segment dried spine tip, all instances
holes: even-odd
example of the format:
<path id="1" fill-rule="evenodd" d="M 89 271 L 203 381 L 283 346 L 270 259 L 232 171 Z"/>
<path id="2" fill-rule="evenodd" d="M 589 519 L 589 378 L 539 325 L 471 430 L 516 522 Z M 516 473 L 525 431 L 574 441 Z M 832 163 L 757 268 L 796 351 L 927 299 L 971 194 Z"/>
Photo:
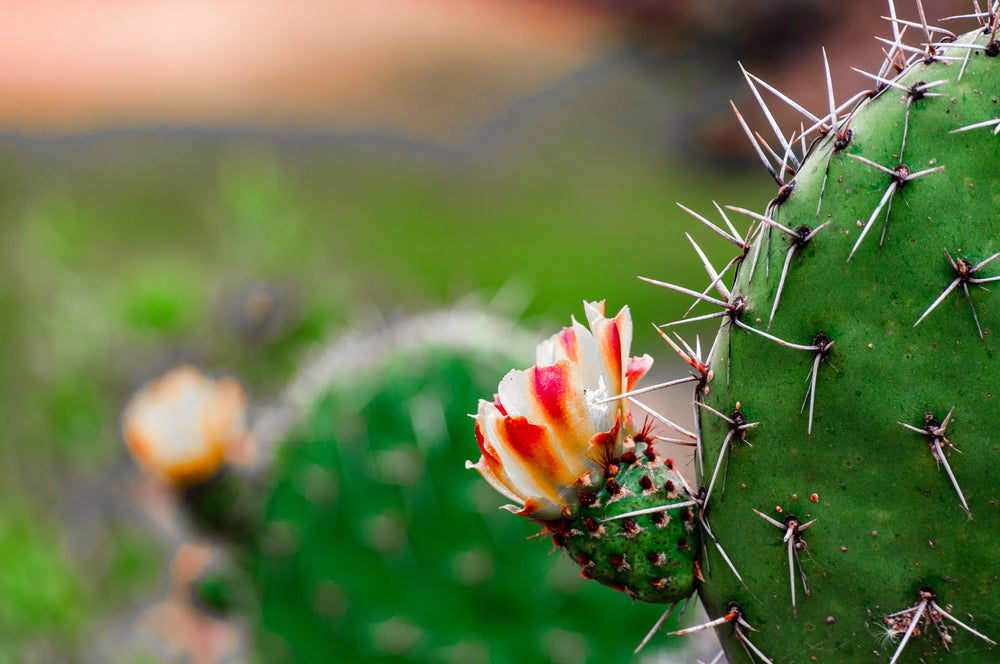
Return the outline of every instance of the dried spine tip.
<path id="1" fill-rule="evenodd" d="M 694 633 L 702 630 L 716 627 L 728 623 L 732 624 L 735 638 L 744 648 L 765 663 L 770 664 L 772 660 L 765 655 L 750 641 L 744 630 L 757 631 L 745 620 L 742 609 L 738 603 L 730 602 L 724 615 L 718 618 L 696 626 L 668 633 L 672 635 L 682 635 Z"/>

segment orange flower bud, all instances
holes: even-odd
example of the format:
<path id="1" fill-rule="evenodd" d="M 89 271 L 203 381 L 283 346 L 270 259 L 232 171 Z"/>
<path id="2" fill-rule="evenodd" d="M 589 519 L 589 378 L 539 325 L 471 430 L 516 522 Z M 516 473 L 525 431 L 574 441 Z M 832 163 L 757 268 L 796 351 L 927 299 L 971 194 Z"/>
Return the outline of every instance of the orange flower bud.
<path id="1" fill-rule="evenodd" d="M 143 387 L 132 396 L 124 411 L 121 427 L 123 439 L 130 454 L 141 468 L 180 487 L 201 483 L 218 473 L 232 450 L 246 433 L 247 394 L 239 382 L 231 376 L 214 379 L 207 376 L 193 366 L 182 365 Z"/>

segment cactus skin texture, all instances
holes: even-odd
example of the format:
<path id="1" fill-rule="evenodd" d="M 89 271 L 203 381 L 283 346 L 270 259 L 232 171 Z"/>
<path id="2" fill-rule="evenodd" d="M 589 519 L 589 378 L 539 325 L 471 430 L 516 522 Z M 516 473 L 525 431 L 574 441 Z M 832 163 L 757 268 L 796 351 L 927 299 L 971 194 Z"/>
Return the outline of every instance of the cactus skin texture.
<path id="1" fill-rule="evenodd" d="M 794 249 L 789 235 L 766 224 L 749 250 L 732 287 L 730 301 L 746 300 L 740 323 L 806 349 L 791 347 L 724 321 L 709 362 L 716 375 L 702 401 L 726 416 L 738 408 L 758 426 L 745 432 L 747 445 L 727 437 L 732 425 L 706 409 L 701 414 L 705 485 L 725 451 L 730 458 L 724 496 L 720 472 L 705 510 L 714 533 L 748 586 L 742 586 L 713 547 L 707 547 L 706 580 L 697 589 L 710 617 L 726 616 L 735 602 L 754 632 L 724 623 L 717 627 L 730 663 L 760 661 L 746 641 L 776 663 L 837 662 L 944 662 L 966 664 L 1000 661 L 1000 648 L 985 638 L 1000 639 L 1000 369 L 994 353 L 1000 326 L 1000 294 L 979 289 L 967 270 L 978 265 L 974 280 L 1000 275 L 1000 259 L 980 266 L 1000 250 L 1000 139 L 990 124 L 956 131 L 999 118 L 1000 66 L 990 25 L 954 40 L 980 48 L 943 45 L 936 53 L 960 60 L 916 60 L 889 85 L 839 119 L 839 128 L 816 141 L 764 216 L 802 235 L 828 222 L 806 245 Z M 902 162 L 913 173 L 944 167 L 908 180 L 890 194 L 893 177 L 858 157 L 895 171 Z M 982 638 L 941 615 L 946 608 Z M 793 515 L 808 530 L 787 529 L 784 521 Z M 924 313 L 951 284 L 954 289 L 928 313 Z M 871 219 L 873 225 L 860 243 L 861 226 Z M 780 287 L 780 304 L 770 317 Z M 916 85 L 948 81 L 925 89 Z"/>

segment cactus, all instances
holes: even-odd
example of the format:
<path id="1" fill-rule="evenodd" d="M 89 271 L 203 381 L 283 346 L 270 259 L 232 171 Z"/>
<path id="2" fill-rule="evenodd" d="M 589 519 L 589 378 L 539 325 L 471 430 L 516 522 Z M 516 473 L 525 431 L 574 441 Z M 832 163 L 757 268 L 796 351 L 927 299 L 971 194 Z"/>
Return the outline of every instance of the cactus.
<path id="1" fill-rule="evenodd" d="M 730 662 L 989 662 L 1000 658 L 1000 586 L 997 582 L 1000 466 L 996 433 L 1000 420 L 992 341 L 1000 310 L 997 294 L 978 287 L 1000 280 L 996 216 L 1000 194 L 1000 81 L 997 3 L 989 13 L 976 12 L 980 27 L 965 35 L 897 19 L 891 0 L 893 42 L 871 89 L 837 107 L 826 65 L 829 111 L 819 118 L 747 72 L 747 81 L 780 140 L 769 158 L 738 111 L 737 116 L 780 189 L 763 213 L 721 206 L 718 224 L 688 209 L 704 225 L 739 248 L 721 275 L 701 254 L 711 285 L 697 289 L 648 280 L 712 306 L 715 311 L 663 326 L 662 335 L 694 370 L 689 377 L 665 384 L 694 383 L 695 432 L 670 425 L 697 442 L 694 484 L 672 495 L 640 488 L 633 443 L 651 436 L 631 423 L 630 403 L 639 392 L 623 384 L 606 402 L 617 404 L 624 429 L 609 452 L 585 455 L 593 464 L 555 511 L 533 511 L 529 488 L 545 471 L 521 472 L 513 484 L 496 479 L 525 453 L 494 420 L 527 415 L 520 405 L 534 388 L 525 380 L 521 396 L 501 390 L 495 413 L 481 404 L 476 426 L 483 458 L 476 466 L 494 486 L 525 505 L 517 512 L 534 519 L 594 578 L 645 601 L 675 603 L 696 590 L 712 620 L 676 634 L 714 626 Z M 630 562 L 644 555 L 650 538 L 657 550 L 676 549 L 680 541 L 695 548 L 693 557 L 660 576 Z M 722 327 L 707 357 L 672 335 L 680 322 L 718 318 Z M 805 136 L 783 131 L 774 123 L 763 92 L 773 93 L 807 115 Z M 659 534 L 653 519 L 672 520 L 685 510 L 696 531 Z M 566 358 L 540 358 L 535 374 L 548 374 Z M 740 234 L 729 218 L 744 215 L 750 230 Z M 554 426 L 549 407 L 534 425 Z M 915 33 L 925 42 L 909 47 L 902 39 Z M 616 525 L 631 513 L 633 533 Z M 507 462 L 486 472 L 491 455 Z"/>
<path id="2" fill-rule="evenodd" d="M 762 230 L 726 299 L 725 321 L 708 364 L 729 381 L 703 395 L 705 406 L 726 417 L 736 412 L 760 424 L 746 437 L 752 448 L 736 444 L 732 423 L 706 410 L 702 424 L 705 473 L 716 480 L 710 506 L 712 524 L 748 587 L 720 569 L 698 590 L 711 616 L 731 615 L 733 603 L 758 633 L 721 629 L 730 662 L 750 660 L 748 641 L 776 662 L 807 661 L 807 653 L 820 648 L 842 661 L 988 661 L 998 655 L 990 638 L 1000 635 L 1000 588 L 996 588 L 994 559 L 1000 522 L 995 493 L 1000 475 L 993 425 L 1000 411 L 993 402 L 992 336 L 997 309 L 988 293 L 972 287 L 997 278 L 995 222 L 1000 146 L 988 131 L 964 129 L 996 118 L 1000 78 L 995 67 L 995 17 L 988 17 L 982 29 L 928 49 L 891 81 L 880 75 L 874 93 L 842 120 L 830 104 L 831 131 L 816 142 L 763 215 L 749 213 Z M 717 468 L 728 464 L 728 491 L 723 495 Z M 965 310 L 955 308 L 947 295 L 960 289 Z M 708 549 L 712 568 L 723 563 Z"/>
<path id="3" fill-rule="evenodd" d="M 997 116 L 993 25 L 929 50 L 891 82 L 880 75 L 875 93 L 840 121 L 831 106 L 832 129 L 814 145 L 763 215 L 748 213 L 761 231 L 732 288 L 726 290 L 725 322 L 708 363 L 718 377 L 703 398 L 702 445 L 712 527 L 748 586 L 743 588 L 712 549 L 706 549 L 713 575 L 698 591 L 711 616 L 732 615 L 733 602 L 758 633 L 721 629 L 730 662 L 749 660 L 748 641 L 776 662 L 806 661 L 818 648 L 841 661 L 987 661 L 998 655 L 985 635 L 1000 636 L 1000 597 L 993 560 L 1000 523 L 995 493 L 1000 477 L 993 427 L 1000 410 L 994 405 L 990 330 L 998 310 L 987 293 L 973 287 L 997 275 L 995 218 L 1000 146 L 987 131 L 959 131 Z M 758 424 L 740 445 L 731 421 L 735 413 Z M 946 295 L 960 290 L 963 309 L 956 309 Z M 717 471 L 725 463 L 728 479 Z"/>
<path id="4" fill-rule="evenodd" d="M 177 487 L 200 526 L 226 537 L 233 565 L 200 585 L 199 595 L 208 605 L 254 618 L 257 647 L 265 661 L 366 660 L 608 660 L 636 641 L 636 613 L 608 611 L 602 597 L 566 584 L 540 592 L 537 581 L 550 567 L 545 546 L 523 541 L 529 519 L 589 577 L 642 602 L 668 606 L 638 647 L 656 638 L 667 616 L 697 593 L 711 620 L 671 634 L 716 628 L 729 662 L 989 662 L 1000 653 L 1000 585 L 996 581 L 1000 448 L 992 440 L 1000 412 L 994 401 L 992 337 L 1000 307 L 985 286 L 1000 279 L 1000 249 L 993 226 L 1000 188 L 1000 117 L 996 2 L 966 36 L 897 19 L 890 0 L 892 39 L 872 88 L 837 106 L 827 67 L 828 111 L 817 117 L 747 72 L 746 79 L 779 141 L 766 151 L 737 110 L 737 117 L 779 188 L 763 212 L 719 207 L 720 223 L 683 208 L 739 250 L 723 271 L 716 270 L 692 238 L 711 284 L 697 289 L 649 280 L 715 309 L 662 327 L 662 337 L 693 371 L 665 384 L 636 388 L 653 359 L 631 353 L 632 321 L 627 307 L 607 318 L 603 303 L 585 303 L 587 325 L 576 322 L 538 346 L 534 368 L 507 373 L 492 400 L 481 400 L 475 417 L 480 459 L 468 463 L 508 500 L 524 523 L 479 512 L 481 482 L 460 468 L 468 402 L 488 392 L 493 371 L 510 353 L 443 346 L 431 338 L 455 323 L 432 326 L 433 335 L 396 337 L 376 362 L 370 344 L 347 349 L 368 364 L 315 382 L 279 443 L 276 459 L 258 474 L 226 467 L 233 441 L 205 435 L 206 458 L 191 458 L 195 425 L 158 437 L 124 432 L 141 465 Z M 637 398 L 644 390 L 694 388 L 692 430 L 646 409 Z M 720 331 L 707 355 L 675 333 L 684 321 L 719 319 Z M 765 92 L 804 112 L 803 135 L 781 131 L 765 102 Z M 663 449 L 677 435 L 694 449 L 694 479 L 689 481 Z M 160 439 L 173 446 L 162 456 L 149 450 Z M 902 43 L 907 33 L 924 35 L 915 47 Z M 242 415 L 243 400 L 233 397 L 229 410 Z M 741 233 L 729 217 L 745 216 Z"/>
<path id="5" fill-rule="evenodd" d="M 882 72 L 872 95 L 841 120 L 831 104 L 829 132 L 813 146 L 763 215 L 749 214 L 762 230 L 726 298 L 725 321 L 708 364 L 718 377 L 702 398 L 707 409 L 702 414 L 703 481 L 714 487 L 708 499 L 713 530 L 748 584 L 743 588 L 712 549 L 706 549 L 713 575 L 698 591 L 711 616 L 730 615 L 733 602 L 758 633 L 721 628 L 730 662 L 749 661 L 748 640 L 775 662 L 805 661 L 818 650 L 839 661 L 990 661 L 998 655 L 991 638 L 1000 636 L 1000 597 L 994 560 L 1000 523 L 995 497 L 1000 475 L 994 427 L 1000 412 L 993 399 L 992 336 L 998 308 L 989 293 L 974 287 L 1000 275 L 995 217 L 1000 187 L 1000 145 L 988 130 L 971 126 L 997 118 L 1000 83 L 995 58 L 995 16 L 981 29 L 926 50 L 890 82 Z M 746 437 L 752 448 L 738 443 L 730 419 L 738 412 L 758 425 Z M 716 473 L 721 463 L 728 464 L 728 479 Z"/>

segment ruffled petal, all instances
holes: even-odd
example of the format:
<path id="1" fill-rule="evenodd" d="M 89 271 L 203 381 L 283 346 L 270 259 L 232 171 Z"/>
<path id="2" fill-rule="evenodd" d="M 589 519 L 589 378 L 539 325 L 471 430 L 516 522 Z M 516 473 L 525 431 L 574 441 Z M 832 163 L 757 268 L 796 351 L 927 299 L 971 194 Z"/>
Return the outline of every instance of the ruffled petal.
<path id="1" fill-rule="evenodd" d="M 587 313 L 588 323 L 597 318 L 605 316 L 605 309 L 606 301 L 604 300 L 590 302 L 584 301 L 585 312 Z"/>
<path id="2" fill-rule="evenodd" d="M 475 428 L 475 432 L 478 445 L 482 454 L 479 461 L 474 464 L 470 461 L 466 461 L 466 468 L 472 468 L 478 471 L 491 486 L 510 500 L 523 503 L 525 499 L 518 493 L 518 489 L 505 471 L 503 463 L 490 442 L 484 436 L 478 419 Z"/>
<path id="3" fill-rule="evenodd" d="M 638 382 L 649 370 L 653 363 L 653 358 L 647 354 L 640 357 L 633 357 L 629 358 L 626 372 L 626 378 L 625 393 L 633 390 Z"/>
<path id="4" fill-rule="evenodd" d="M 499 462 L 501 469 L 491 468 L 489 474 L 483 472 L 481 466 L 492 466 L 493 462 L 486 453 L 475 467 L 503 494 L 525 505 L 532 500 L 548 509 L 546 518 L 558 518 L 560 509 L 565 505 L 567 488 L 574 483 L 574 479 L 560 461 L 552 453 L 552 444 L 549 432 L 544 426 L 531 424 L 521 417 L 486 418 L 481 429 L 482 436 Z M 508 491 L 500 490 L 498 485 L 508 488 Z M 496 479 L 496 484 L 490 480 L 491 475 Z"/>
<path id="5" fill-rule="evenodd" d="M 599 346 L 591 330 L 574 319 L 573 326 L 578 342 L 578 349 L 579 361 L 577 362 L 582 386 L 595 401 L 606 397 L 611 396 L 610 389 L 611 383 L 606 375 Z M 595 422 L 595 426 L 602 426 Z"/>
<path id="6" fill-rule="evenodd" d="M 505 416 L 509 415 L 508 414 L 505 409 L 500 400 L 499 394 L 495 394 L 493 404 L 497 409 L 501 415 Z"/>
<path id="7" fill-rule="evenodd" d="M 508 417 L 497 421 L 496 432 L 501 443 L 497 449 L 509 473 L 515 476 L 520 483 L 532 489 L 529 495 L 553 502 L 557 501 L 564 487 L 572 485 L 577 478 L 558 455 L 556 442 L 547 427 L 530 423 L 524 417 Z"/>

